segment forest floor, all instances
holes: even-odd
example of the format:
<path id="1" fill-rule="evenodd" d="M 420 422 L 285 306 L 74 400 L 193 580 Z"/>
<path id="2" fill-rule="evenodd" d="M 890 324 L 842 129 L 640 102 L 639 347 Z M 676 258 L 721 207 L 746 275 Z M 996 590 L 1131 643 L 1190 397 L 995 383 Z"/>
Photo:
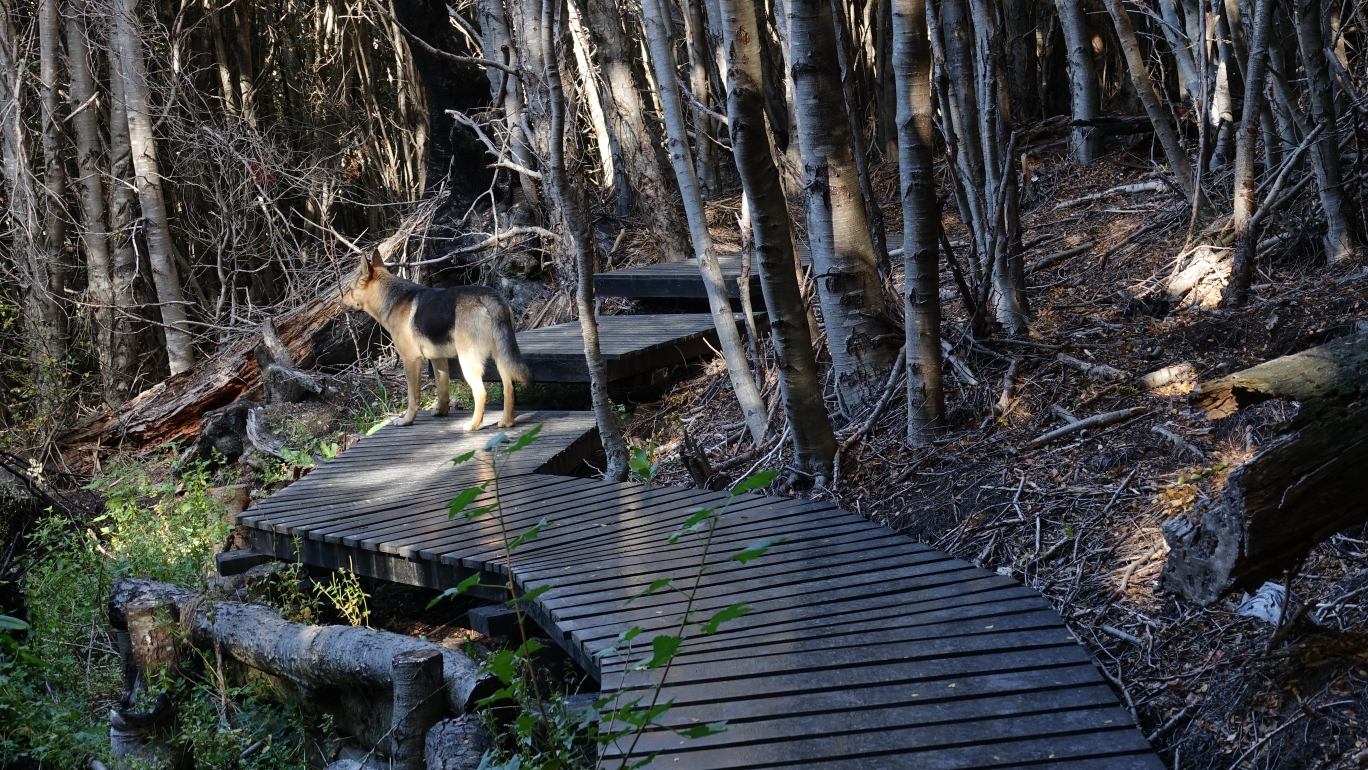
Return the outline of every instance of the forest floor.
<path id="1" fill-rule="evenodd" d="M 1285 639 L 1271 647 L 1274 623 L 1236 614 L 1241 595 L 1201 609 L 1156 589 L 1167 549 L 1159 527 L 1200 500 L 1219 494 L 1228 467 L 1241 462 L 1273 435 L 1292 407 L 1269 403 L 1214 423 L 1188 408 L 1183 384 L 1147 391 L 1095 381 L 1055 360 L 1057 351 L 1135 375 L 1186 362 L 1202 381 L 1322 343 L 1368 322 L 1368 273 L 1360 263 L 1327 268 L 1292 210 L 1280 223 L 1292 234 L 1260 261 L 1251 302 L 1237 311 L 1179 306 L 1163 286 L 1189 234 L 1190 210 L 1175 192 L 1120 194 L 1060 209 L 1059 203 L 1154 178 L 1147 159 L 1118 152 L 1082 170 L 1071 166 L 1060 150 L 1031 159 L 1023 216 L 1026 262 L 1092 242 L 1091 250 L 1030 274 L 1031 334 L 1019 342 L 974 341 L 949 274 L 942 287 L 946 334 L 958 363 L 946 367 L 950 430 L 944 440 L 922 448 L 907 445 L 904 395 L 843 458 L 835 490 L 817 492 L 844 507 L 1032 587 L 1048 597 L 1091 651 L 1166 763 L 1183 768 L 1343 768 L 1368 765 L 1368 532 L 1341 534 L 1317 548 L 1293 580 L 1291 613 L 1310 604 Z M 678 454 L 684 429 L 729 476 L 785 464 L 785 446 L 758 457 L 745 438 L 740 415 L 720 360 L 636 409 L 627 433 L 637 445 L 655 439 L 664 462 L 660 482 L 690 484 Z M 1149 409 L 1136 419 L 1034 450 L 1026 442 L 1064 424 L 1059 409 L 1081 418 L 1130 406 Z M 1003 395 L 1005 373 L 1015 362 L 1018 371 L 1001 415 L 992 409 Z M 724 201 L 718 208 L 719 240 L 736 234 Z M 879 191 L 895 202 L 895 170 L 883 169 Z M 889 232 L 900 231 L 897 206 L 885 204 Z M 839 440 L 864 418 L 836 419 Z M 901 272 L 896 269 L 891 296 L 901 296 Z M 769 371 L 766 396 L 774 398 L 775 374 Z M 1299 204 L 1304 211 L 1315 203 L 1309 194 Z M 827 403 L 839 415 L 834 392 Z"/>

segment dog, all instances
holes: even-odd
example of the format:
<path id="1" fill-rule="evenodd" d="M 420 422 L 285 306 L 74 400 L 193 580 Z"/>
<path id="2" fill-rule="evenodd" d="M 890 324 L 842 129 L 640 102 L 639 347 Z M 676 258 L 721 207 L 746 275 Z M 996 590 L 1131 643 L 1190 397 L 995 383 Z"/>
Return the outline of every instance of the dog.
<path id="1" fill-rule="evenodd" d="M 430 359 L 437 376 L 438 403 L 433 415 L 444 416 L 449 412 L 449 358 L 457 358 L 474 399 L 474 414 L 466 430 L 474 431 L 482 428 L 487 396 L 482 377 L 487 359 L 493 357 L 503 384 L 503 414 L 497 425 L 506 429 L 514 424 L 514 382 L 530 382 L 530 373 L 516 341 L 512 311 L 506 300 L 495 290 L 484 286 L 464 286 L 449 288 L 428 288 L 403 279 L 388 271 L 377 252 L 362 255 L 359 273 L 343 293 L 342 302 L 347 308 L 365 311 L 388 332 L 403 363 L 408 389 L 408 406 L 400 426 L 412 425 L 418 409 L 422 360 Z"/>

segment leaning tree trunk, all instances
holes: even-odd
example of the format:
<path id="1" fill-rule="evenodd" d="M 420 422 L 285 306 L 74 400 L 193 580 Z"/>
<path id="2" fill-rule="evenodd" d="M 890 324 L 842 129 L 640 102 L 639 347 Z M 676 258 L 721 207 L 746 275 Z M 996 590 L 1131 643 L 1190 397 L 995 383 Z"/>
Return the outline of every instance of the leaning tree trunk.
<path id="1" fill-rule="evenodd" d="M 1294 0 L 1295 25 L 1306 76 L 1312 118 L 1325 129 L 1313 149 L 1313 163 L 1326 224 L 1325 245 L 1328 259 L 1332 264 L 1353 256 L 1356 252 L 1351 215 L 1344 189 L 1340 163 L 1339 140 L 1334 99 L 1321 29 L 1323 20 L 1320 0 Z"/>
<path id="2" fill-rule="evenodd" d="M 1267 48 L 1273 0 L 1257 0 L 1245 82 L 1244 106 L 1237 135 L 1233 190 L 1233 219 L 1236 241 L 1230 278 L 1224 293 L 1224 303 L 1237 306 L 1245 303 L 1251 283 L 1254 258 L 1260 230 L 1251 219 L 1255 215 L 1257 184 L 1255 169 L 1256 142 L 1259 136 L 1260 106 L 1264 100 L 1265 77 L 1267 68 Z"/>
<path id="3" fill-rule="evenodd" d="M 1203 501 L 1184 515 L 1163 525 L 1163 534 L 1171 549 L 1161 578 L 1162 586 L 1206 607 L 1231 591 L 1253 587 L 1295 565 L 1315 546 L 1335 533 L 1368 522 L 1368 498 L 1362 494 L 1362 470 L 1368 460 L 1368 334 L 1359 333 L 1295 355 L 1283 357 L 1197 387 L 1189 399 L 1212 419 L 1220 419 L 1244 407 L 1273 397 L 1298 402 L 1296 414 L 1282 431 L 1228 476 L 1220 496 Z"/>
<path id="4" fill-rule="evenodd" d="M 675 70 L 673 51 L 662 19 L 663 13 L 656 0 L 644 0 L 643 9 L 655 72 L 660 86 L 660 96 L 668 137 L 668 147 L 687 215 L 700 271 L 703 277 L 714 322 L 732 386 L 752 437 L 757 446 L 764 440 L 768 427 L 764 401 L 754 379 L 731 306 L 720 265 L 708 230 L 706 212 L 690 155 L 683 110 L 678 89 L 672 80 Z"/>
<path id="5" fill-rule="evenodd" d="M 591 217 L 582 187 L 570 183 L 564 152 L 566 108 L 557 56 L 555 10 L 565 0 L 543 0 L 541 26 L 544 73 L 549 94 L 550 124 L 549 154 L 544 173 L 549 200 L 561 213 L 568 231 L 561 236 L 570 238 L 576 260 L 577 276 L 576 298 L 591 386 L 591 398 L 600 436 L 608 461 L 604 475 L 609 481 L 626 480 L 628 452 L 607 394 L 607 372 L 600 348 L 597 319 L 595 315 L 593 278 L 596 266 L 595 247 L 590 229 Z"/>
<path id="6" fill-rule="evenodd" d="M 128 335 L 120 334 L 121 325 L 119 315 L 125 311 L 116 292 L 110 254 L 103 179 L 100 163 L 101 140 L 98 111 L 90 101 L 97 95 L 87 47 L 84 0 L 74 0 L 66 24 L 67 44 L 71 81 L 70 101 L 74 115 L 70 121 L 74 125 L 82 218 L 81 238 L 86 260 L 88 286 L 96 307 L 93 312 L 94 342 L 100 370 L 102 395 L 107 406 L 117 407 L 131 396 L 131 357 L 125 349 L 131 341 Z"/>
<path id="7" fill-rule="evenodd" d="M 1191 100 L 1196 103 L 1200 100 L 1202 91 L 1201 82 L 1193 52 L 1195 48 L 1193 41 L 1187 37 L 1185 25 L 1181 17 L 1175 0 L 1158 0 L 1162 17 L 1161 29 L 1176 63 L 1181 84 Z M 1082 2 L 1075 2 L 1075 6 L 1080 6 Z M 1061 9 L 1061 20 L 1064 13 Z"/>
<path id="8" fill-rule="evenodd" d="M 150 110 L 150 99 L 135 0 L 115 0 L 113 6 L 115 46 L 119 53 L 135 183 L 144 218 L 145 237 L 165 335 L 170 373 L 175 374 L 188 370 L 195 360 L 194 338 L 188 323 L 187 303 L 183 299 L 177 263 L 178 255 L 170 228 Z"/>
<path id="9" fill-rule="evenodd" d="M 853 149 L 852 136 L 839 76 L 834 22 L 830 0 L 789 0 L 791 66 L 803 164 L 808 238 L 828 344 L 835 373 L 838 399 L 851 420 L 878 402 L 900 347 L 899 336 L 889 321 Z"/>
<path id="10" fill-rule="evenodd" d="M 1182 146 L 1170 114 L 1162 105 L 1139 47 L 1133 26 L 1122 0 L 1106 0 L 1106 4 L 1112 18 L 1126 62 L 1130 78 L 1151 122 L 1180 189 L 1191 203 L 1201 194 L 1195 185 L 1193 170 L 1187 155 Z"/>
<path id="11" fill-rule="evenodd" d="M 907 388 L 908 442 L 923 445 L 939 436 L 945 426 L 945 407 L 942 377 L 938 242 L 941 225 L 934 178 L 930 43 L 925 0 L 894 0 L 892 18 L 894 38 L 893 61 L 897 87 L 900 188 L 904 223 L 905 337 L 908 380 Z"/>
<path id="12" fill-rule="evenodd" d="M 1056 0 L 1059 21 L 1066 45 L 1072 117 L 1075 122 L 1092 121 L 1100 116 L 1100 95 L 1092 46 L 1083 0 Z M 1089 125 L 1075 125 L 1072 130 L 1070 150 L 1073 162 L 1078 165 L 1087 165 L 1104 153 L 1104 135 L 1100 129 Z"/>
<path id="13" fill-rule="evenodd" d="M 674 182 L 660 164 L 647 121 L 647 108 L 632 72 L 633 45 L 636 41 L 629 36 L 623 26 L 625 21 L 614 0 L 589 0 L 587 17 L 590 29 L 597 41 L 600 64 L 607 91 L 610 120 L 618 142 L 623 163 L 639 209 L 664 260 L 675 261 L 688 259 L 690 251 L 684 236 L 687 225 L 671 188 Z"/>
<path id="14" fill-rule="evenodd" d="M 718 0 L 727 56 L 728 106 L 729 127 L 734 157 L 748 202 L 759 265 L 762 289 L 770 319 L 786 413 L 794 438 L 797 470 L 816 477 L 820 485 L 830 478 L 836 449 L 834 434 L 822 398 L 804 303 L 794 270 L 795 260 L 789 217 L 765 117 L 759 29 L 752 0 Z"/>

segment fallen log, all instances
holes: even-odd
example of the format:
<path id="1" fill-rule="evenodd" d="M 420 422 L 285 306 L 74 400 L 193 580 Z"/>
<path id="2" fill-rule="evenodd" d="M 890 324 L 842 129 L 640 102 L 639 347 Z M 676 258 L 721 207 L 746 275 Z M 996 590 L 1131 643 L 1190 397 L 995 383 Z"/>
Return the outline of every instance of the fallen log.
<path id="1" fill-rule="evenodd" d="M 308 626 L 283 620 L 271 607 L 226 600 L 206 601 L 200 593 L 146 579 L 132 578 L 117 580 L 111 589 L 108 608 L 111 625 L 120 630 L 130 621 L 129 610 L 154 603 L 168 608 L 191 644 L 203 648 L 215 648 L 241 664 L 308 688 L 357 688 L 374 691 L 393 691 L 393 662 L 399 654 L 430 652 L 440 655 L 446 712 L 456 716 L 472 710 L 476 702 L 491 691 L 489 678 L 478 674 L 478 665 L 463 653 L 436 644 L 389 632 L 346 626 Z"/>
<path id="2" fill-rule="evenodd" d="M 1198 503 L 1192 510 L 1162 526 L 1170 550 L 1159 585 L 1205 607 L 1231 591 L 1254 587 L 1290 568 L 1319 543 L 1339 531 L 1368 522 L 1368 499 L 1360 491 L 1363 469 L 1368 462 L 1368 404 L 1361 399 L 1368 394 L 1368 334 L 1361 333 L 1294 355 L 1283 357 L 1199 386 L 1189 397 L 1194 406 L 1205 409 L 1209 419 L 1219 419 L 1260 401 L 1276 397 L 1300 402 L 1294 418 L 1249 460 L 1231 472 L 1219 497 Z"/>

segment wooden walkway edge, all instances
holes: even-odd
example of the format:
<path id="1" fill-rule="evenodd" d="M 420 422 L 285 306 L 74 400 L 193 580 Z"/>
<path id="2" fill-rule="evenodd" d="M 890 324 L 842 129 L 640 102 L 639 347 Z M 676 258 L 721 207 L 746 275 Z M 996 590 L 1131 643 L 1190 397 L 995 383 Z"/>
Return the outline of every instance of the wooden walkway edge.
<path id="1" fill-rule="evenodd" d="M 640 759 L 659 751 L 652 768 L 981 768 L 985 767 L 1162 768 L 1085 650 L 1044 598 L 1013 580 L 970 565 L 826 503 L 751 494 L 736 499 L 717 530 L 714 553 L 728 554 L 760 539 L 781 536 L 786 540 L 749 564 L 720 563 L 710 570 L 695 606 L 706 614 L 743 599 L 753 610 L 713 635 L 687 639 L 661 695 L 675 703 L 664 719 L 670 728 L 727 719 L 729 728 L 717 736 L 689 741 L 668 730 L 646 733 L 632 755 Z M 677 624 L 683 608 L 677 594 L 662 593 L 624 604 L 655 578 L 691 576 L 701 554 L 688 538 L 671 546 L 666 539 L 692 511 L 721 502 L 724 493 L 563 476 L 598 447 L 592 414 L 576 412 L 525 412 L 511 435 L 542 423 L 540 439 L 512 457 L 499 482 L 510 528 L 518 532 L 545 517 L 553 524 L 516 554 L 513 576 L 523 588 L 551 585 L 530 610 L 535 620 L 607 690 L 645 691 L 653 683 L 648 672 L 625 671 L 621 659 L 597 656 L 634 624 L 647 629 L 643 639 Z M 493 583 L 506 574 L 493 524 L 448 519 L 449 499 L 489 475 L 478 462 L 452 467 L 451 457 L 484 446 L 497 428 L 465 434 L 459 414 L 441 420 L 423 412 L 411 427 L 387 427 L 240 516 L 261 552 L 402 583 L 445 589 L 478 571 Z M 621 761 L 610 751 L 602 766 L 615 768 Z"/>

